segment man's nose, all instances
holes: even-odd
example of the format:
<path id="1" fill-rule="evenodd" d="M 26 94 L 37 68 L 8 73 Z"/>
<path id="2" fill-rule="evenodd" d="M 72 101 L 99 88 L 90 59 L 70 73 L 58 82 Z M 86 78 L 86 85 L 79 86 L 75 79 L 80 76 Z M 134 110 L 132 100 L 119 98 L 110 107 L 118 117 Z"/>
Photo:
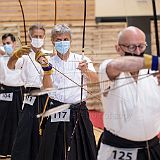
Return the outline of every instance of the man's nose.
<path id="1" fill-rule="evenodd" d="M 141 51 L 139 47 L 137 45 L 135 52 L 138 56 L 139 55 L 141 54 Z"/>

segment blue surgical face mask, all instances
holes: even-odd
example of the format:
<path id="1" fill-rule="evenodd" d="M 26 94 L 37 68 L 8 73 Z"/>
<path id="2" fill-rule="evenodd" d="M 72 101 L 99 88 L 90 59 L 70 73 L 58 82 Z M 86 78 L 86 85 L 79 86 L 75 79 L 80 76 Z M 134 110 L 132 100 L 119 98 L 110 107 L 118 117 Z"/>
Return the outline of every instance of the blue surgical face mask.
<path id="1" fill-rule="evenodd" d="M 60 54 L 64 54 L 67 53 L 68 49 L 69 51 L 70 45 L 70 41 L 58 41 L 60 42 L 55 42 L 55 47 L 56 51 L 60 53 Z"/>
<path id="2" fill-rule="evenodd" d="M 10 56 L 12 54 L 13 50 L 13 48 L 11 44 L 6 44 L 3 46 L 6 54 Z"/>

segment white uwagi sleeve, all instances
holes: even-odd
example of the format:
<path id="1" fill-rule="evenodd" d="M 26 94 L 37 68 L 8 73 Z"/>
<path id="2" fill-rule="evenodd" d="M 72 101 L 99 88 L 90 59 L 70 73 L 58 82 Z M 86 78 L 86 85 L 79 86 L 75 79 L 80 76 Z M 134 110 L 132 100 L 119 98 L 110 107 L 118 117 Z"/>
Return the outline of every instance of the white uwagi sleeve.
<path id="1" fill-rule="evenodd" d="M 106 72 L 106 70 L 108 63 L 109 63 L 113 60 L 111 59 L 109 59 L 104 61 L 100 64 L 99 71 L 99 78 L 100 84 L 101 92 L 105 92 L 103 91 L 107 89 L 109 85 L 109 81 L 110 81 L 108 76 Z"/>

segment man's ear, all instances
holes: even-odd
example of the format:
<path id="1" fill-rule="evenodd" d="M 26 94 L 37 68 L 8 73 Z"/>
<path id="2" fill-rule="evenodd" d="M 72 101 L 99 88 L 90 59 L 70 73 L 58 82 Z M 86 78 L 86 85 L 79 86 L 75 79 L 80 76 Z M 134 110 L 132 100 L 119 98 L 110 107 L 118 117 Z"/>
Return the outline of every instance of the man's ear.
<path id="1" fill-rule="evenodd" d="M 52 43 L 54 47 L 55 45 L 54 41 L 53 40 Z"/>
<path id="2" fill-rule="evenodd" d="M 122 57 L 124 54 L 124 53 L 121 48 L 117 43 L 115 46 L 115 48 L 118 54 L 120 54 Z"/>
<path id="3" fill-rule="evenodd" d="M 54 46 L 55 46 L 54 41 L 54 40 L 51 36 L 51 41 Z"/>
<path id="4" fill-rule="evenodd" d="M 120 49 L 119 45 L 116 44 L 115 47 L 116 51 L 119 53 L 121 49 Z"/>
<path id="5" fill-rule="evenodd" d="M 16 42 L 17 41 L 13 42 L 13 47 L 15 50 L 16 46 Z"/>
<path id="6" fill-rule="evenodd" d="M 31 41 L 31 35 L 28 33 L 29 40 Z"/>

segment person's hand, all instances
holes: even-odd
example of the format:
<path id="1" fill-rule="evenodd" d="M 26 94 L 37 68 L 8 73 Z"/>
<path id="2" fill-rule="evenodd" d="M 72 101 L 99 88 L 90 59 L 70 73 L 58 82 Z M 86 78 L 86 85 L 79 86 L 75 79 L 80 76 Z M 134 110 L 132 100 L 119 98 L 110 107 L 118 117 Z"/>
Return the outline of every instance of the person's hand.
<path id="1" fill-rule="evenodd" d="M 41 65 L 43 70 L 44 70 L 44 74 L 47 75 L 45 74 L 50 75 L 54 72 L 52 71 L 54 71 L 51 64 L 49 63 L 47 58 L 46 58 L 45 54 L 40 51 L 38 51 L 35 56 L 35 60 Z"/>
<path id="2" fill-rule="evenodd" d="M 22 46 L 22 47 L 13 52 L 13 55 L 17 58 L 19 58 L 23 55 L 28 55 L 31 51 L 30 46 L 29 46 L 25 45 L 27 46 Z"/>
<path id="3" fill-rule="evenodd" d="M 0 47 L 0 56 L 5 55 L 5 53 Z"/>
<path id="4" fill-rule="evenodd" d="M 76 68 L 82 71 L 82 73 L 86 73 L 88 70 L 88 64 L 86 60 L 82 60 L 84 61 L 79 62 L 78 68 Z"/>
<path id="5" fill-rule="evenodd" d="M 48 64 L 48 60 L 45 56 L 45 53 L 43 53 L 40 51 L 38 51 L 35 56 L 35 60 L 43 67 L 47 67 L 49 63 Z"/>

